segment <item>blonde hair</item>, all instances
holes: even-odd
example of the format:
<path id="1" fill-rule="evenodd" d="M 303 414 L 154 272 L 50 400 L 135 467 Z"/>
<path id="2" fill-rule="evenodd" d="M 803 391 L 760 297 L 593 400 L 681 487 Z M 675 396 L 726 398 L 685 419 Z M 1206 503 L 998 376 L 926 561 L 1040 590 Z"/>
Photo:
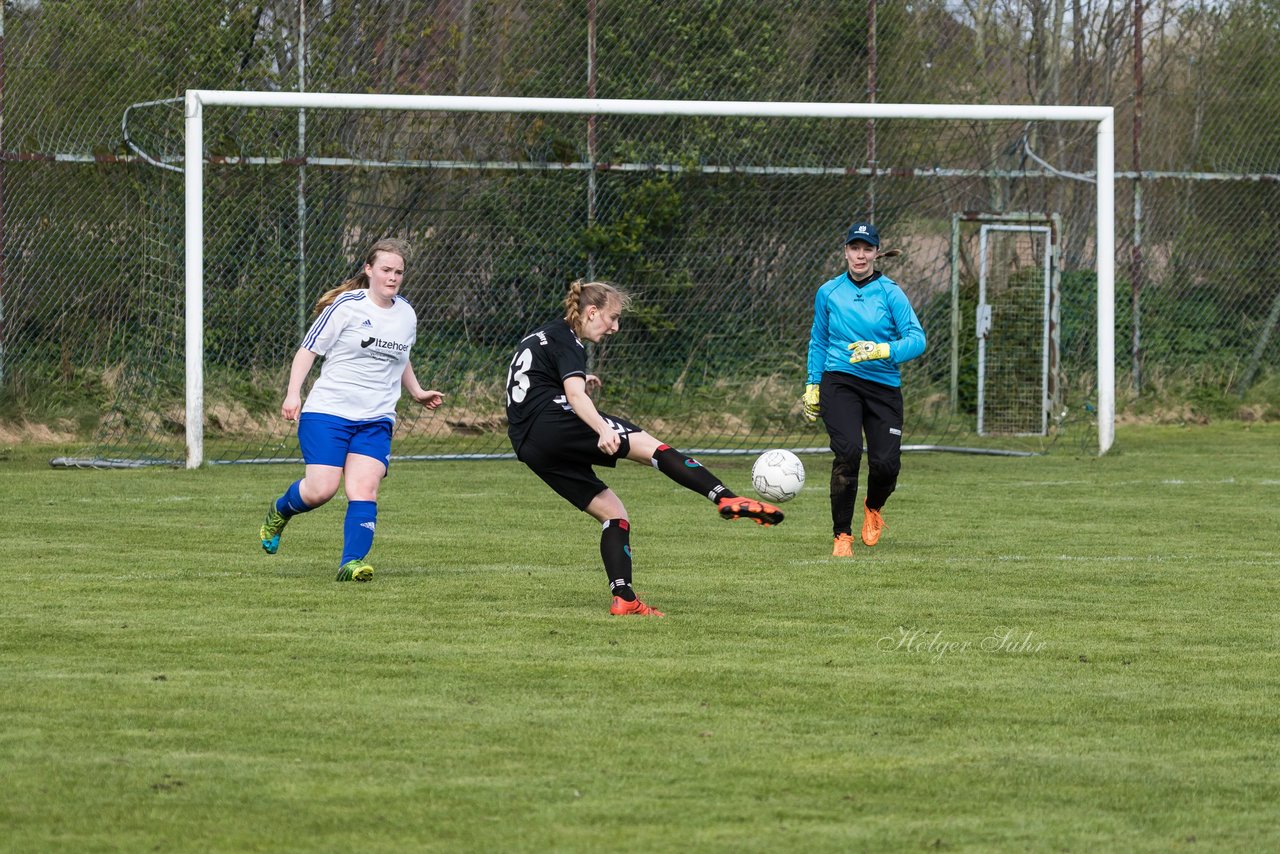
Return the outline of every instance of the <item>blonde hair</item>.
<path id="1" fill-rule="evenodd" d="M 320 297 L 315 306 L 315 311 L 317 315 L 331 304 L 343 293 L 357 289 L 368 289 L 369 280 L 364 268 L 373 264 L 378 253 L 383 252 L 398 255 L 407 266 L 410 249 L 408 242 L 392 238 L 384 238 L 374 243 L 367 252 L 364 263 L 357 274 L 346 280 L 336 287 L 327 291 Z"/>
<path id="2" fill-rule="evenodd" d="M 630 306 L 631 300 L 630 295 L 620 288 L 610 283 L 602 281 L 588 281 L 580 278 L 571 284 L 563 303 L 565 312 L 564 319 L 576 333 L 580 331 L 580 325 L 583 321 L 583 313 L 587 307 L 595 307 L 602 310 L 613 301 L 621 310 L 625 310 Z"/>

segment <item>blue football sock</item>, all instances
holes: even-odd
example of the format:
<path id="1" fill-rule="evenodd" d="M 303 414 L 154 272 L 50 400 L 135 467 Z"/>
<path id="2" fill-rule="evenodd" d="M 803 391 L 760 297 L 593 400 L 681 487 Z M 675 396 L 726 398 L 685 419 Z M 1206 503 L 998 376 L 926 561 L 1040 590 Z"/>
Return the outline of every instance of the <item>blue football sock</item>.
<path id="1" fill-rule="evenodd" d="M 288 519 L 295 515 L 307 512 L 313 508 L 305 503 L 301 497 L 299 488 L 300 480 L 292 483 L 275 503 L 275 510 Z"/>
<path id="2" fill-rule="evenodd" d="M 376 501 L 349 501 L 344 522 L 344 543 L 340 566 L 351 560 L 365 558 L 371 550 L 376 525 L 377 505 Z"/>

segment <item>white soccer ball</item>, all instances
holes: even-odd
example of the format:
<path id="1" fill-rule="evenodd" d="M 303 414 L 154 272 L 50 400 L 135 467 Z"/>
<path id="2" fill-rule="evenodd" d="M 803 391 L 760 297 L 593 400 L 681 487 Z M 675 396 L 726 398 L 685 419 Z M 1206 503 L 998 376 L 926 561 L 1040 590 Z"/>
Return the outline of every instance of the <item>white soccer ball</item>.
<path id="1" fill-rule="evenodd" d="M 775 503 L 784 503 L 796 497 L 803 487 L 805 480 L 805 471 L 801 460 L 793 453 L 786 450 L 778 449 L 764 452 L 755 462 L 752 469 L 752 487 L 764 498 Z"/>

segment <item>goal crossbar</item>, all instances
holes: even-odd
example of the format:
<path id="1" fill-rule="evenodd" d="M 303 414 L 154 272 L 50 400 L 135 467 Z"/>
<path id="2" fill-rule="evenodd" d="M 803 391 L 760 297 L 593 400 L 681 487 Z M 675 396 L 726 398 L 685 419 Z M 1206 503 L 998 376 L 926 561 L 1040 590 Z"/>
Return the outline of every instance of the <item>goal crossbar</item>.
<path id="1" fill-rule="evenodd" d="M 205 107 L 506 113 L 548 113 L 585 115 L 625 115 L 869 119 L 919 119 L 1083 122 L 1095 124 L 1097 331 L 1097 407 L 1099 454 L 1107 452 L 1114 440 L 1115 402 L 1114 337 L 1115 246 L 1114 193 L 1114 111 L 1112 107 L 1086 106 L 695 101 L 408 95 L 342 93 L 267 92 L 187 89 L 184 100 L 185 342 L 187 468 L 198 468 L 203 462 L 204 430 L 204 144 L 203 119 Z"/>

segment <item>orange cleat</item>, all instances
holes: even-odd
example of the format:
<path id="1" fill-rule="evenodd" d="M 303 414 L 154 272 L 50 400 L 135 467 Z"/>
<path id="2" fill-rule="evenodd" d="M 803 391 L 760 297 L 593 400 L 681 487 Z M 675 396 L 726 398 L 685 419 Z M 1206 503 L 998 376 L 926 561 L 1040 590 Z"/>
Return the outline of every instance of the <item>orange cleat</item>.
<path id="1" fill-rule="evenodd" d="M 866 506 L 864 501 L 865 514 L 861 532 L 861 539 L 866 546 L 875 546 L 878 542 L 882 532 L 887 526 L 882 515 L 879 511 Z"/>
<path id="2" fill-rule="evenodd" d="M 638 599 L 631 601 L 625 600 L 615 595 L 612 600 L 610 614 L 616 616 L 622 616 L 626 615 L 664 617 L 664 613 L 645 604 Z"/>
<path id="3" fill-rule="evenodd" d="M 850 533 L 842 533 L 835 536 L 832 557 L 852 557 L 852 549 L 854 541 Z"/>
<path id="4" fill-rule="evenodd" d="M 730 520 L 741 518 L 750 518 L 759 525 L 770 526 L 781 523 L 784 518 L 783 512 L 773 505 L 753 499 L 741 497 L 726 497 L 719 500 L 718 504 L 719 514 L 723 519 Z"/>

